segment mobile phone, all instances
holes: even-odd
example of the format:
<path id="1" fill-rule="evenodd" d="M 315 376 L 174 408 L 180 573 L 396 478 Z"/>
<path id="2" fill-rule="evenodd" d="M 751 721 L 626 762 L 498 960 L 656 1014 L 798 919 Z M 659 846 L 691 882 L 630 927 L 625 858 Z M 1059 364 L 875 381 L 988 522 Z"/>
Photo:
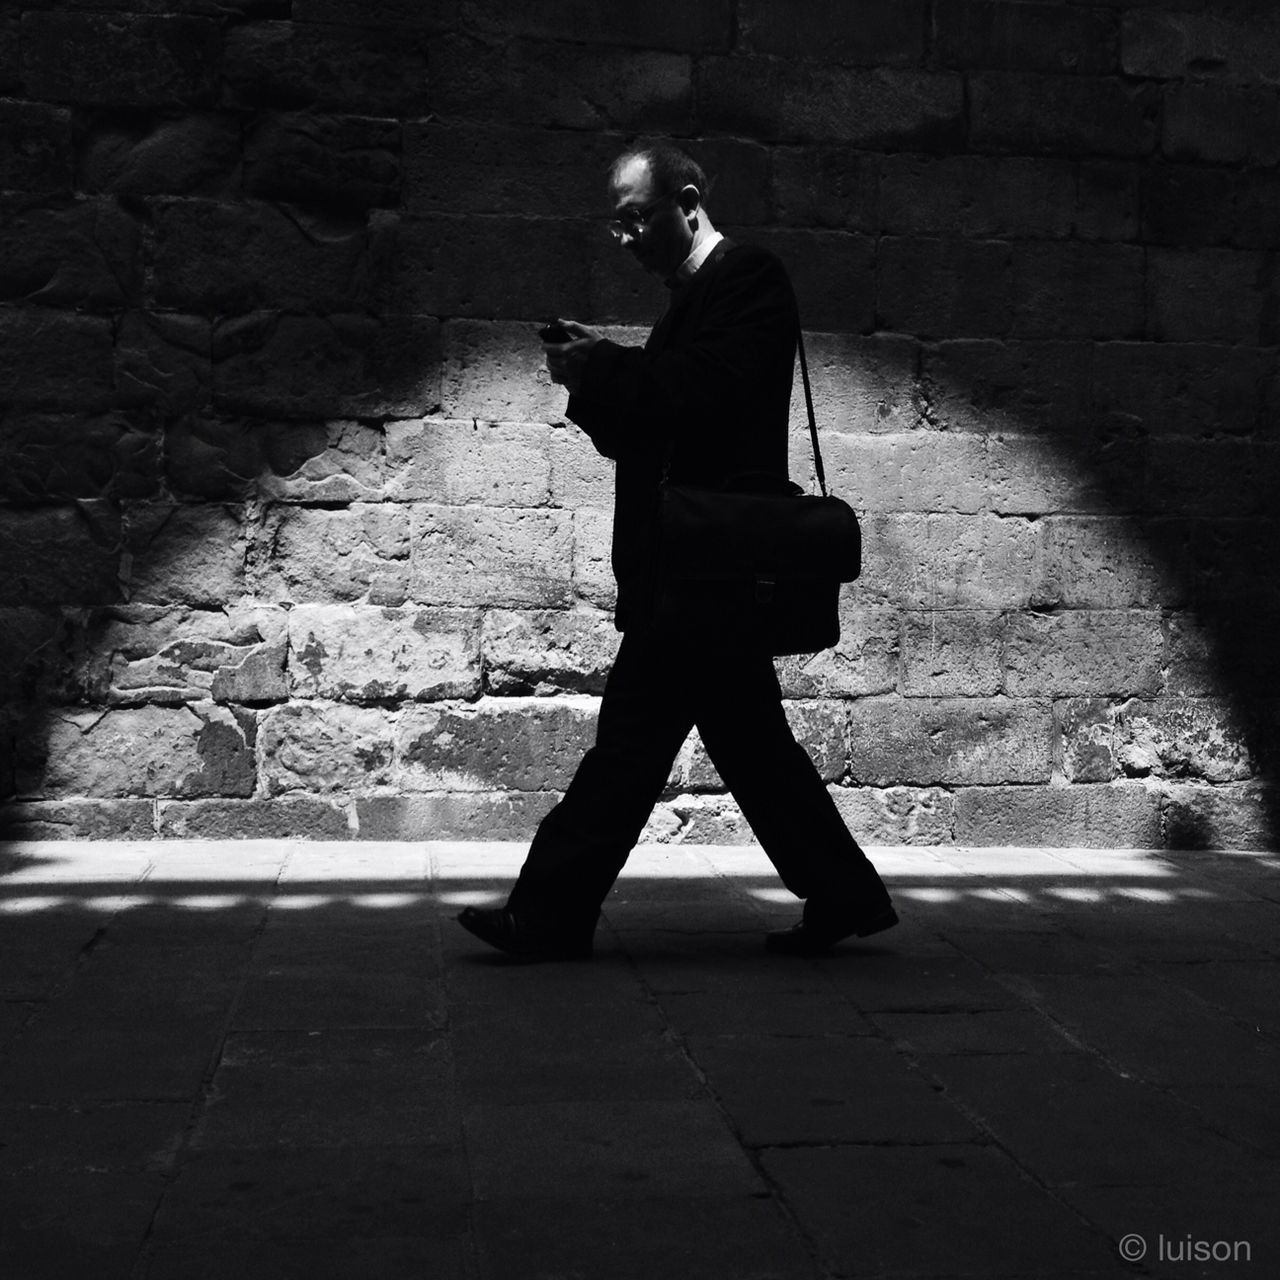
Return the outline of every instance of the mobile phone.
<path id="1" fill-rule="evenodd" d="M 572 340 L 572 336 L 564 326 L 557 320 L 553 320 L 538 330 L 538 336 L 545 343 L 559 344 L 567 342 Z"/>

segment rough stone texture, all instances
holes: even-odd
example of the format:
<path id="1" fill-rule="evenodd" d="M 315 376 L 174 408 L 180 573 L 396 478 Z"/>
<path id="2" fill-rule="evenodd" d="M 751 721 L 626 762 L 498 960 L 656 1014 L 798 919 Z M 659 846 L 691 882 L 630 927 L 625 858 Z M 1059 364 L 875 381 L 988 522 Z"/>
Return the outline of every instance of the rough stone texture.
<path id="1" fill-rule="evenodd" d="M 253 740 L 254 728 L 252 718 L 209 703 L 189 702 L 180 707 L 149 706 L 105 711 L 61 711 L 49 725 L 49 758 L 44 785 L 51 796 L 125 797 L 130 796 L 248 796 L 254 788 Z"/>
<path id="2" fill-rule="evenodd" d="M 521 699 L 491 698 L 473 706 L 406 710 L 398 723 L 396 734 L 397 755 L 403 787 L 410 791 L 483 791 L 497 788 L 518 791 L 564 790 L 578 760 L 594 739 L 594 700 L 560 699 L 528 705 Z"/>
<path id="3" fill-rule="evenodd" d="M 477 696 L 481 690 L 480 615 L 475 611 L 377 607 L 360 605 L 300 605 L 289 611 L 290 692 L 301 697 L 394 705 L 405 700 L 429 701 Z"/>
<path id="4" fill-rule="evenodd" d="M 1099 786 L 1073 785 L 1068 787 L 1039 786 L 1031 787 L 996 786 L 963 788 L 956 793 L 955 840 L 964 844 L 1001 846 L 1022 843 L 1059 847 L 1079 844 L 1088 847 L 1160 847 L 1163 843 L 1160 821 L 1160 795 L 1139 785 Z"/>
<path id="5" fill-rule="evenodd" d="M 282 610 L 251 605 L 215 610 L 141 605 L 112 608 L 87 620 L 74 675 L 84 697 L 92 703 L 178 705 L 204 699 L 237 704 L 281 701 L 285 698 L 286 616 Z"/>
<path id="6" fill-rule="evenodd" d="M 672 132 L 713 175 L 707 207 L 720 228 L 778 253 L 796 285 L 830 487 L 862 514 L 865 572 L 842 590 L 839 646 L 777 662 L 790 717 L 854 830 L 868 842 L 1265 844 L 1276 836 L 1275 594 L 1280 232 L 1280 20 L 1262 5 L 1163 0 L 1054 4 L 1008 0 L 656 1 L 648 6 L 405 0 L 28 0 L 0 17 L 0 765 L 0 794 L 14 797 L 13 830 L 45 837 L 525 838 L 569 780 L 617 646 L 610 555 L 613 467 L 568 418 L 533 331 L 553 314 L 583 320 L 620 343 L 640 344 L 667 300 L 605 234 L 604 171 L 627 137 Z M 749 833 L 694 736 L 680 752 L 648 837 L 739 841 Z M 816 491 L 802 394 L 794 390 L 788 447 L 793 476 Z"/>
<path id="7" fill-rule="evenodd" d="M 607 615 L 594 611 L 527 611 L 491 610 L 485 614 L 481 647 L 486 689 L 496 694 L 549 694 L 559 692 L 601 693 L 621 637 Z"/>

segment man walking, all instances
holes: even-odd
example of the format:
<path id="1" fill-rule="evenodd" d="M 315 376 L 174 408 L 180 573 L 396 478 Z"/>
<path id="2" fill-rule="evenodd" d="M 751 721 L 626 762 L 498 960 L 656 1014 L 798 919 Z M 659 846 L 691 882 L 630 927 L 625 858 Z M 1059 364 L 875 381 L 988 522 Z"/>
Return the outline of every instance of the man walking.
<path id="1" fill-rule="evenodd" d="M 846 936 L 866 936 L 894 926 L 898 920 L 881 879 L 845 826 L 818 773 L 787 725 L 772 659 L 744 633 L 726 635 L 722 620 L 695 600 L 675 610 L 656 593 L 656 523 L 661 479 L 712 489 L 744 471 L 786 479 L 788 417 L 798 325 L 795 297 L 781 262 L 765 250 L 732 243 L 715 231 L 704 205 L 707 180 L 697 163 L 672 144 L 658 143 L 624 151 L 609 171 L 616 240 L 645 268 L 672 289 L 671 303 L 642 348 L 620 346 L 575 321 L 563 321 L 569 340 L 545 346 L 550 376 L 570 392 L 567 414 L 617 466 L 612 561 L 618 587 L 616 620 L 624 636 L 602 697 L 595 745 L 586 753 L 562 801 L 542 821 L 505 908 L 466 908 L 457 919 L 478 938 L 521 960 L 588 958 L 600 908 L 663 790 L 676 754 L 692 726 L 787 888 L 805 901 L 801 922 L 766 938 L 769 951 L 818 955 Z"/>

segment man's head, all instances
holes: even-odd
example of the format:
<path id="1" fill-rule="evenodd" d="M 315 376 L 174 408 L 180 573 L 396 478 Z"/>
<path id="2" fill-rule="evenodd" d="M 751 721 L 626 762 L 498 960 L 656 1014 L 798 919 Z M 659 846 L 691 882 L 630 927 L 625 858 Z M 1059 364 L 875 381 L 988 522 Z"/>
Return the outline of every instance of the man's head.
<path id="1" fill-rule="evenodd" d="M 615 210 L 615 235 L 645 269 L 664 278 L 672 275 L 690 253 L 697 241 L 711 232 L 711 225 L 702 203 L 707 191 L 707 177 L 698 163 L 674 145 L 660 142 L 627 149 L 611 166 L 609 187 Z"/>

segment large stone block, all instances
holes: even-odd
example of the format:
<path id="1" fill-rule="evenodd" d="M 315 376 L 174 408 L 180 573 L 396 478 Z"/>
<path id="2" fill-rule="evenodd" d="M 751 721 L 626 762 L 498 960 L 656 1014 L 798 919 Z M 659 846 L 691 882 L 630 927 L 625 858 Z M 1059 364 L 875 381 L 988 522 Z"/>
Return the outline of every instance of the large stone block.
<path id="1" fill-rule="evenodd" d="M 543 430 L 540 436 L 551 466 L 551 500 L 553 505 L 577 512 L 586 509 L 605 511 L 613 509 L 615 475 L 614 462 L 600 454 L 584 431 L 572 423 L 564 422 Z"/>
<path id="2" fill-rule="evenodd" d="M 1042 537 L 1036 521 L 987 515 L 874 514 L 863 520 L 863 569 L 858 585 L 859 596 L 869 603 L 884 603 L 916 608 L 995 609 L 1026 606 L 1044 600 L 1047 587 Z"/>
<path id="3" fill-rule="evenodd" d="M 772 176 L 773 200 L 778 221 L 785 225 L 842 229 L 872 233 L 876 231 L 881 167 L 879 157 L 853 152 L 842 146 L 780 146 L 772 151 Z"/>
<path id="4" fill-rule="evenodd" d="M 1271 89 L 1187 81 L 1166 86 L 1164 98 L 1163 151 L 1172 159 L 1239 165 L 1246 164 L 1273 165 L 1280 161 L 1280 97 Z"/>
<path id="5" fill-rule="evenodd" d="M 410 578 L 410 519 L 408 510 L 399 504 L 353 503 L 342 509 L 318 509 L 277 505 L 269 510 L 256 543 L 253 577 L 257 594 L 270 600 L 303 603 L 323 603 L 367 600 L 370 604 L 399 605 L 405 600 Z"/>
<path id="6" fill-rule="evenodd" d="M 986 506 L 986 439 L 975 434 L 957 434 L 920 430 L 898 434 L 857 435 L 825 433 L 823 455 L 830 488 L 860 512 L 947 512 L 976 513 Z"/>
<path id="7" fill-rule="evenodd" d="M 383 242 L 392 232 L 393 224 L 344 213 L 281 207 L 262 201 L 229 203 L 210 200 L 184 200 L 165 203 L 156 212 L 152 294 L 159 308 L 223 315 L 273 309 L 354 315 L 372 307 L 382 287 L 380 272 L 385 253 Z"/>
<path id="8" fill-rule="evenodd" d="M 113 603 L 120 598 L 121 533 L 118 515 L 91 503 L 80 503 L 75 506 L 0 510 L 0 543 L 6 550 L 0 561 L 0 603 L 8 605 L 88 605 Z"/>
<path id="9" fill-rule="evenodd" d="M 343 26 L 370 29 L 391 28 L 407 39 L 420 34 L 448 29 L 458 18 L 457 0 L 381 0 L 375 5 L 368 4 L 366 0 L 292 0 L 291 11 L 294 20 L 301 23 L 331 23 Z M 243 5 L 253 5 L 253 0 L 238 0 Z"/>
<path id="10" fill-rule="evenodd" d="M 323 449 L 328 434 L 322 425 L 293 423 L 265 424 L 257 420 L 206 415 L 185 415 L 165 424 L 163 447 L 166 477 L 171 494 L 180 497 L 193 496 L 210 500 L 237 500 L 263 494 L 276 497 L 277 491 L 268 483 L 274 466 L 290 469 L 298 462 Z"/>
<path id="11" fill-rule="evenodd" d="M 216 702 L 259 703 L 285 699 L 286 614 L 281 610 L 246 604 L 219 609 L 135 605 L 115 607 L 87 620 L 76 655 L 75 678 L 78 689 L 88 701 L 101 704 L 149 703 L 174 705 L 211 699 Z"/>
<path id="12" fill-rule="evenodd" d="M 196 104 L 211 102 L 215 96 L 222 42 L 218 23 L 207 18 L 178 15 L 37 12 L 24 13 L 21 30 L 24 80 L 32 95 L 46 100 L 119 105 Z"/>
<path id="13" fill-rule="evenodd" d="M 548 0 L 537 6 L 512 5 L 508 0 L 464 0 L 463 16 L 467 29 L 504 39 L 514 35 L 554 40 L 689 51 L 727 51 L 733 39 L 733 7 L 730 0 L 711 0 L 692 6 L 680 0 L 656 0 L 640 9 L 629 5 L 583 5 L 574 0 Z"/>
<path id="14" fill-rule="evenodd" d="M 268 797 L 297 792 L 340 797 L 361 795 L 393 781 L 395 717 L 384 709 L 331 703 L 298 701 L 266 712 L 259 727 L 258 741 L 262 789 Z"/>
<path id="15" fill-rule="evenodd" d="M 90 118 L 77 138 L 78 181 L 83 190 L 113 192 L 123 195 L 238 196 L 241 144 L 240 122 L 235 116 L 211 112 L 190 112 L 177 117 L 139 114 L 131 111 L 99 111 Z"/>
<path id="16" fill-rule="evenodd" d="M 1010 248 L 1005 242 L 884 236 L 879 245 L 876 266 L 876 312 L 881 327 L 931 338 L 984 337 L 1008 333 L 1012 320 L 1009 278 Z"/>
<path id="17" fill-rule="evenodd" d="M 954 697 L 931 699 L 884 697 L 859 700 L 850 711 L 850 772 L 857 784 L 883 786 L 908 784 L 988 786 L 1003 783 L 1048 782 L 1052 726 L 1051 709 L 1046 702 L 1019 699 Z"/>
<path id="18" fill-rule="evenodd" d="M 753 832 L 732 797 L 718 794 L 678 796 L 658 806 L 641 836 L 641 842 L 722 845 L 756 844 Z"/>
<path id="19" fill-rule="evenodd" d="M 1004 614 L 987 611 L 951 610 L 908 611 L 904 616 L 901 692 L 909 696 L 973 696 L 992 695 L 1002 691 L 1003 677 L 1001 641 L 1004 630 Z"/>
<path id="20" fill-rule="evenodd" d="M 117 499 L 147 498 L 157 492 L 160 477 L 159 450 L 155 434 L 141 428 L 127 414 L 50 414 L 18 410 L 0 421 L 0 499 L 17 504 L 47 502 L 51 500 L 108 498 Z"/>
<path id="21" fill-rule="evenodd" d="M 1070 608 L 1103 609 L 1140 608 L 1175 604 L 1185 595 L 1188 572 L 1184 552 L 1173 542 L 1159 542 L 1151 531 L 1128 519 L 1106 516 L 1062 516 L 1051 516 L 1038 523 L 1043 541 L 1044 572 L 1041 601 Z"/>
<path id="22" fill-rule="evenodd" d="M 572 598 L 573 541 L 570 515 L 561 511 L 511 508 L 461 507 L 419 504 L 413 507 L 411 599 L 423 604 L 494 605 L 514 607 L 565 606 Z"/>
<path id="23" fill-rule="evenodd" d="M 0 706 L 12 707 L 40 705 L 61 691 L 66 682 L 67 655 L 72 643 L 73 623 L 67 611 L 53 607 L 35 608 L 19 606 L 0 608 Z"/>
<path id="24" fill-rule="evenodd" d="M 1234 230 L 1231 242 L 1239 248 L 1275 250 L 1280 247 L 1280 229 L 1272 215 L 1280 190 L 1280 176 L 1274 163 L 1269 168 L 1249 169 L 1238 175 L 1236 184 Z M 1268 333 L 1273 331 L 1273 326 L 1266 329 Z"/>
<path id="25" fill-rule="evenodd" d="M 897 235 L 954 236 L 985 238 L 1016 235 L 1061 238 L 1071 234 L 1077 197 L 1077 168 L 1065 160 L 1017 157 L 892 155 L 883 160 L 880 178 L 878 228 Z"/>
<path id="26" fill-rule="evenodd" d="M 0 811 L 0 832 L 6 840 L 129 840 L 148 840 L 156 838 L 154 800 L 70 800 L 7 804 Z"/>
<path id="27" fill-rule="evenodd" d="M 498 41 L 450 35 L 433 47 L 432 107 L 439 115 L 481 121 L 513 122 L 590 132 L 616 130 L 683 136 L 690 132 L 693 96 L 691 60 L 687 54 L 651 49 L 637 49 L 520 39 Z"/>
<path id="28" fill-rule="evenodd" d="M 1003 431 L 1018 433 L 1046 427 L 1054 438 L 1075 433 L 1088 408 L 1090 346 L 1083 342 L 965 340 L 945 342 L 924 348 L 922 375 L 928 421 L 941 429 L 997 433 Z"/>
<path id="29" fill-rule="evenodd" d="M 1057 244 L 1026 243 L 1015 246 L 1012 255 L 1013 334 L 1030 338 L 1084 338 L 1107 339 L 1141 337 L 1145 321 L 1144 282 L 1145 252 L 1136 246 L 1068 242 Z"/>
<path id="30" fill-rule="evenodd" d="M 1129 701 L 1117 710 L 1115 736 L 1117 761 L 1128 776 L 1202 780 L 1210 782 L 1235 782 L 1252 780 L 1258 771 L 1239 712 L 1226 700 L 1207 698 L 1163 698 Z"/>
<path id="31" fill-rule="evenodd" d="M 452 320 L 444 328 L 445 349 L 442 382 L 442 405 L 445 416 L 486 421 L 563 422 L 567 396 L 564 388 L 552 383 L 545 365 L 543 347 L 536 335 L 537 324 L 530 321 L 507 322 Z M 627 330 L 603 329 L 605 336 L 637 346 L 644 336 Z"/>
<path id="32" fill-rule="evenodd" d="M 1053 695 L 1152 694 L 1160 691 L 1165 659 L 1162 619 L 1157 611 L 1129 611 L 1085 610 L 1047 613 L 1020 613 L 1009 617 L 1004 633 L 1005 691 L 1016 697 Z"/>
<path id="33" fill-rule="evenodd" d="M 837 646 L 811 655 L 795 655 L 777 659 L 776 664 L 784 698 L 850 698 L 892 692 L 898 687 L 901 619 L 896 608 L 858 604 L 858 589 L 855 583 L 842 589 L 840 609 L 841 633 Z"/>
<path id="34" fill-rule="evenodd" d="M 806 334 L 805 343 L 817 423 L 822 441 L 832 432 L 859 434 L 905 432 L 921 425 L 921 406 L 916 383 L 919 348 L 911 339 L 888 335 Z M 799 441 L 802 451 L 809 437 L 802 386 L 793 387 L 790 424 L 793 442 Z"/>
<path id="35" fill-rule="evenodd" d="M 1280 16 L 1268 5 L 1215 5 L 1200 13 L 1163 12 L 1152 7 L 1133 10 L 1123 15 L 1123 70 L 1130 75 L 1169 79 L 1215 79 L 1237 84 L 1280 85 Z"/>
<path id="36" fill-rule="evenodd" d="M 481 792 L 498 790 L 531 791 L 564 790 L 594 737 L 597 699 L 579 697 L 556 699 L 487 698 L 475 705 L 452 708 L 414 708 L 404 712 L 396 729 L 400 784 L 406 791 L 446 791 Z"/>
<path id="37" fill-rule="evenodd" d="M 138 220 L 116 201 L 98 198 L 40 203 L 34 196 L 0 195 L 0 231 L 8 250 L 0 269 L 0 300 L 91 310 L 114 310 L 138 301 L 142 283 L 141 230 Z"/>
<path id="38" fill-rule="evenodd" d="M 935 56 L 944 67 L 1098 75 L 1119 69 L 1119 21 L 1114 12 L 1057 5 L 1012 5 L 992 3 L 987 0 L 962 0 L 937 7 L 933 36 Z"/>
<path id="39" fill-rule="evenodd" d="M 1150 336 L 1164 342 L 1218 343 L 1264 346 L 1274 341 L 1275 320 L 1271 306 L 1272 266 L 1268 256 L 1258 252 L 1216 248 L 1153 248 L 1147 251 L 1147 278 Z"/>
<path id="40" fill-rule="evenodd" d="M 1040 515 L 1058 513 L 1139 512 L 1143 506 L 1143 490 L 1134 480 L 1144 473 L 1148 447 L 1141 439 L 1075 438 L 1066 434 L 1059 436 L 1027 435 L 998 435 L 987 438 L 988 507 L 1001 515 Z"/>
<path id="41" fill-rule="evenodd" d="M 375 206 L 397 207 L 401 199 L 401 126 L 395 121 L 324 115 L 313 112 L 272 113 L 260 118 L 249 132 L 244 145 L 244 190 L 258 199 L 285 201 L 314 208 L 357 210 Z"/>
<path id="42" fill-rule="evenodd" d="M 1093 241 L 1131 241 L 1138 238 L 1140 222 L 1140 177 L 1145 169 L 1144 162 L 1138 160 L 1116 161 L 1086 161 L 1076 165 L 1078 175 L 1076 208 L 1073 231 L 1079 239 Z"/>
<path id="43" fill-rule="evenodd" d="M 1066 781 L 1080 783 L 1109 782 L 1120 776 L 1115 751 L 1115 704 L 1108 699 L 1076 697 L 1059 700 L 1054 705 L 1055 769 Z"/>
<path id="44" fill-rule="evenodd" d="M 392 422 L 386 427 L 386 496 L 395 501 L 423 501 L 439 505 L 531 508 L 550 504 L 550 465 L 545 446 L 546 428 L 517 424 L 500 424 L 432 418 Z"/>
<path id="45" fill-rule="evenodd" d="M 592 610 L 541 610 L 531 611 L 489 610 L 484 617 L 481 646 L 486 686 L 491 693 L 503 695 L 544 695 L 566 692 L 600 694 L 619 645 L 619 635 L 608 616 Z"/>
<path id="46" fill-rule="evenodd" d="M 227 32 L 223 68 L 230 97 L 235 106 L 347 111 L 375 116 L 424 115 L 430 110 L 435 75 L 428 72 L 426 45 L 393 29 L 374 29 L 363 19 L 353 26 L 334 26 L 308 22 L 253 21 L 234 26 Z"/>
<path id="47" fill-rule="evenodd" d="M 20 89 L 22 80 L 20 28 L 19 21 L 20 15 L 16 12 L 10 15 L 0 16 L 0 88 L 6 92 Z"/>
<path id="48" fill-rule="evenodd" d="M 159 835 L 164 838 L 211 840 L 296 840 L 305 839 L 338 840 L 351 838 L 352 832 L 347 815 L 337 802 L 314 797 L 285 796 L 263 799 L 161 801 L 158 806 Z"/>
<path id="49" fill-rule="evenodd" d="M 387 291 L 390 304 L 402 312 L 508 320 L 545 321 L 549 313 L 571 317 L 595 314 L 590 307 L 590 260 L 582 248 L 589 235 L 586 225 L 558 218 L 534 219 L 509 216 L 433 216 L 404 218 L 394 233 L 395 261 Z M 530 334 L 531 347 L 540 350 L 535 334 Z"/>
<path id="50" fill-rule="evenodd" d="M 73 158 L 70 110 L 40 103 L 1 101 L 0 106 L 0 190 L 47 193 L 61 193 L 71 189 Z"/>
<path id="51" fill-rule="evenodd" d="M 616 582 L 613 576 L 610 558 L 612 514 L 607 511 L 584 509 L 572 513 L 572 581 L 575 594 L 585 602 L 595 607 L 610 610 L 614 608 L 616 601 Z"/>
<path id="52" fill-rule="evenodd" d="M 1275 470 L 1268 450 L 1247 439 L 1226 438 L 1200 440 L 1182 437 L 1152 441 L 1146 451 L 1146 509 L 1156 515 L 1226 517 L 1264 516 L 1275 512 Z"/>
<path id="53" fill-rule="evenodd" d="M 460 120 L 407 122 L 404 127 L 405 206 L 413 212 L 443 214 L 504 214 L 528 217 L 581 218 L 585 202 L 595 198 L 604 205 L 604 177 L 611 161 L 624 145 L 622 135 L 598 135 L 531 127 L 506 121 L 493 124 L 476 124 Z"/>
<path id="54" fill-rule="evenodd" d="M 356 801 L 360 839 L 381 841 L 466 840 L 524 841 L 532 837 L 539 822 L 560 798 L 556 792 L 446 792 L 431 794 L 360 796 Z"/>
<path id="55" fill-rule="evenodd" d="M 321 503 L 359 502 L 381 498 L 385 484 L 385 434 L 383 428 L 355 421 L 332 420 L 325 423 L 297 424 L 267 433 L 265 469 L 257 478 L 257 490 L 262 496 L 278 500 Z"/>
<path id="56" fill-rule="evenodd" d="M 1186 784 L 1165 786 L 1162 790 L 1162 814 L 1165 846 L 1174 849 L 1254 850 L 1274 853 L 1278 833 L 1274 827 L 1275 798 L 1268 785 L 1236 784 L 1210 786 Z"/>
<path id="57" fill-rule="evenodd" d="M 216 324 L 213 341 L 215 404 L 227 411 L 294 418 L 408 416 L 434 413 L 440 402 L 439 321 L 427 316 L 291 315 L 264 312 Z"/>
<path id="58" fill-rule="evenodd" d="M 1021 846 L 1127 848 L 1162 848 L 1159 795 L 1153 790 L 1136 784 L 1072 786 L 966 787 L 955 793 L 956 843 L 983 846 Z"/>
<path id="59" fill-rule="evenodd" d="M 1243 436 L 1253 433 L 1262 419 L 1268 382 L 1274 375 L 1276 365 L 1274 352 L 1254 348 L 1188 344 L 1107 342 L 1096 346 L 1091 370 L 1093 412 L 1112 433 L 1124 432 L 1162 437 L 1174 435 L 1207 436 L 1225 432 Z"/>
<path id="60" fill-rule="evenodd" d="M 120 402 L 131 407 L 153 408 L 169 416 L 199 411 L 210 403 L 211 381 L 211 323 L 203 317 L 132 309 L 120 316 L 116 337 L 116 389 Z"/>
<path id="61" fill-rule="evenodd" d="M 1196 247 L 1229 245 L 1234 241 L 1236 219 L 1233 215 L 1237 203 L 1240 178 L 1235 170 L 1200 165 L 1168 164 L 1151 168 L 1142 178 L 1142 239 L 1149 244 Z"/>
<path id="62" fill-rule="evenodd" d="M 960 141 L 964 114 L 964 86 L 960 76 L 897 68 L 852 68 L 752 55 L 700 58 L 698 72 L 698 120 L 700 128 L 788 141 L 842 142 L 869 149 L 932 151 Z"/>
<path id="63" fill-rule="evenodd" d="M 237 599 L 244 592 L 247 542 L 242 510 L 220 506 L 153 505 L 131 507 L 126 522 L 126 558 L 121 575 L 131 601 L 149 604 L 176 602 L 215 608 Z"/>
<path id="64" fill-rule="evenodd" d="M 924 0 L 871 0 L 858 6 L 833 8 L 821 0 L 795 0 L 785 4 L 775 0 L 745 0 L 740 10 L 738 40 L 745 51 L 791 57 L 811 57 L 817 49 L 825 60 L 843 64 L 869 66 L 916 66 L 923 61 L 927 16 Z"/>
<path id="65" fill-rule="evenodd" d="M 470 611 L 403 608 L 377 608 L 359 605 L 303 605 L 289 611 L 289 684 L 294 695 L 338 701 L 394 703 L 409 699 L 475 698 L 481 692 L 480 615 Z"/>
<path id="66" fill-rule="evenodd" d="M 48 760 L 44 784 L 46 796 L 128 797 L 138 796 L 190 798 L 204 796 L 249 796 L 254 790 L 255 772 L 252 719 L 211 703 L 198 703 L 182 707 L 150 707 L 61 712 L 49 720 L 48 732 Z"/>
<path id="67" fill-rule="evenodd" d="M 1078 156 L 1141 156 L 1150 154 L 1156 145 L 1160 99 L 1157 87 L 1149 84 L 1131 84 L 1113 77 L 991 73 L 975 75 L 969 79 L 972 144 L 981 151 Z"/>
<path id="68" fill-rule="evenodd" d="M 952 792 L 941 788 L 890 787 L 836 787 L 829 790 L 844 821 L 859 842 L 865 845 L 909 845 L 922 846 L 954 843 L 954 797 Z"/>

